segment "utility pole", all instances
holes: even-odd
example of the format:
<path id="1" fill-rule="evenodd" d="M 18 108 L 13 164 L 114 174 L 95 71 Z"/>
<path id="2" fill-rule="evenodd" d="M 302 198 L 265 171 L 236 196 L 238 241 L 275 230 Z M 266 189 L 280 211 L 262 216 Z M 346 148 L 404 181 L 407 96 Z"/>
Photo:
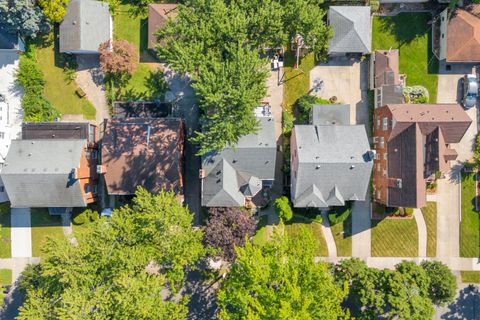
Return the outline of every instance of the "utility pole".
<path id="1" fill-rule="evenodd" d="M 295 37 L 296 49 L 296 68 L 294 69 L 298 69 L 299 68 L 299 64 L 300 48 L 304 45 L 304 41 L 303 37 L 299 34 L 298 33 Z"/>

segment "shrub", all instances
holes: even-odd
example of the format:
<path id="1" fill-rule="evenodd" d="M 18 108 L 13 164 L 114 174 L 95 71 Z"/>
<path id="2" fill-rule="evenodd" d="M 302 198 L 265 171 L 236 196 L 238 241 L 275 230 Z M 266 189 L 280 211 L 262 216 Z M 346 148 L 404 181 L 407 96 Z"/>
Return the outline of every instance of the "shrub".
<path id="1" fill-rule="evenodd" d="M 413 214 L 413 208 L 404 208 L 404 211 L 407 216 L 411 217 Z"/>
<path id="2" fill-rule="evenodd" d="M 314 219 L 316 221 L 320 223 L 321 223 L 323 222 L 323 218 L 321 214 L 317 214 Z"/>
<path id="3" fill-rule="evenodd" d="M 76 225 L 80 225 L 84 224 L 88 222 L 93 222 L 99 220 L 99 213 L 89 208 L 88 208 L 83 211 L 74 215 L 73 219 L 73 223 Z"/>
<path id="4" fill-rule="evenodd" d="M 331 226 L 333 226 L 337 224 L 342 223 L 348 218 L 351 213 L 351 208 L 348 204 L 347 206 L 341 207 L 337 207 L 333 209 L 332 210 L 332 211 L 328 216 L 329 221 Z"/>
<path id="5" fill-rule="evenodd" d="M 289 112 L 285 111 L 282 112 L 283 122 L 283 132 L 284 136 L 288 137 L 290 134 L 292 130 L 294 125 L 293 121 L 293 117 Z"/>
<path id="6" fill-rule="evenodd" d="M 85 212 L 83 212 L 73 217 L 73 223 L 76 225 L 82 225 L 87 222 L 87 218 Z"/>
<path id="7" fill-rule="evenodd" d="M 371 0 L 370 2 L 371 12 L 377 12 L 379 8 L 380 4 L 379 0 Z"/>
<path id="8" fill-rule="evenodd" d="M 286 220 L 284 221 L 289 221 L 293 216 L 293 212 L 288 198 L 285 196 L 281 196 L 275 200 L 275 211 L 279 218 Z"/>

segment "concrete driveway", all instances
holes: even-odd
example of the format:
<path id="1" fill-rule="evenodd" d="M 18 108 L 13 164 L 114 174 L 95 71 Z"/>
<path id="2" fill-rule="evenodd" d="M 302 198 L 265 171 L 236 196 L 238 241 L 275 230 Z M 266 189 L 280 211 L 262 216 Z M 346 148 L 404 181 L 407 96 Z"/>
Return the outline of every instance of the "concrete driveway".
<path id="1" fill-rule="evenodd" d="M 437 99 L 437 103 L 461 103 L 461 89 L 460 80 L 463 76 L 463 74 L 439 74 L 438 76 Z"/>
<path id="2" fill-rule="evenodd" d="M 312 93 L 326 99 L 336 96 L 339 103 L 343 103 L 350 104 L 351 108 L 351 124 L 368 124 L 368 100 L 367 96 L 368 84 L 368 69 L 366 61 L 359 61 L 342 58 L 331 59 L 326 63 L 322 63 L 313 68 L 310 73 L 310 88 L 314 88 L 314 81 L 324 81 L 324 88 L 319 92 Z"/>
<path id="3" fill-rule="evenodd" d="M 23 257 L 32 257 L 31 221 L 31 213 L 30 208 L 11 208 L 11 252 L 12 258 Z"/>

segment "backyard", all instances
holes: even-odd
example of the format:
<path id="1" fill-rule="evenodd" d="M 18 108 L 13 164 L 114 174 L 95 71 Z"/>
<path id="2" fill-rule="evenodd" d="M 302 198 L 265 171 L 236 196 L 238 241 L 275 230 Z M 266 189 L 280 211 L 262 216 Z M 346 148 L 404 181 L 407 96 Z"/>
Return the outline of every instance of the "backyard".
<path id="1" fill-rule="evenodd" d="M 398 48 L 400 53 L 400 73 L 408 75 L 406 81 L 408 86 L 421 85 L 428 89 L 430 99 L 430 103 L 436 103 L 438 78 L 437 74 L 438 70 L 438 61 L 433 55 L 431 49 L 431 27 L 428 22 L 433 18 L 429 13 L 402 13 L 392 17 L 373 17 L 372 32 L 372 50 L 382 49 L 385 50 Z"/>
<path id="2" fill-rule="evenodd" d="M 48 237 L 60 239 L 64 238 L 61 220 L 61 216 L 53 216 L 49 215 L 48 210 L 44 208 L 31 208 L 32 244 L 32 257 L 43 257 L 42 248 L 45 244 Z"/>
<path id="3" fill-rule="evenodd" d="M 90 120 L 95 118 L 96 111 L 93 105 L 85 98 L 80 98 L 76 93 L 78 87 L 74 79 L 71 78 L 72 74 L 64 71 L 64 61 L 58 51 L 58 41 L 52 41 L 54 36 L 52 33 L 47 38 L 42 41 L 37 42 L 37 48 L 36 53 L 39 66 L 44 75 L 45 83 L 45 88 L 44 90 L 45 96 L 58 111 L 62 114 L 83 114 L 85 118 Z"/>
<path id="4" fill-rule="evenodd" d="M 400 218 L 398 219 L 394 219 L 372 220 L 372 230 L 371 234 L 372 248 L 372 256 L 384 257 L 414 257 L 418 256 L 418 232 L 415 219 L 406 219 Z"/>
<path id="5" fill-rule="evenodd" d="M 315 65 L 314 54 L 309 54 L 300 60 L 299 69 L 294 69 L 294 64 L 296 63 L 295 56 L 288 51 L 285 55 L 283 82 L 284 80 L 284 110 L 293 115 L 293 108 L 295 103 L 298 98 L 308 93 L 310 84 L 310 76 L 309 78 L 310 71 Z"/>
<path id="6" fill-rule="evenodd" d="M 476 188 L 475 173 L 462 173 L 461 191 L 462 209 L 462 219 L 460 225 L 460 257 L 478 257 L 480 254 L 479 246 L 480 242 L 480 227 L 479 214 L 475 209 Z"/>
<path id="7" fill-rule="evenodd" d="M 427 206 L 421 209 L 421 211 L 425 221 L 427 229 L 427 257 L 436 257 L 436 246 L 437 238 L 436 240 L 437 228 L 437 202 L 427 202 Z"/>
<path id="8" fill-rule="evenodd" d="M 10 229 L 10 208 L 9 203 L 1 203 L 0 206 L 0 258 L 11 258 L 11 252 Z"/>

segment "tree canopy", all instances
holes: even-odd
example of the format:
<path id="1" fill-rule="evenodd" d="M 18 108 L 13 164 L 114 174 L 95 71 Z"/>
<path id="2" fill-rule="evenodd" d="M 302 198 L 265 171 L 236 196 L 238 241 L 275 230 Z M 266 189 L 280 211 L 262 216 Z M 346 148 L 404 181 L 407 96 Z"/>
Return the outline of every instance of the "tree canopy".
<path id="1" fill-rule="evenodd" d="M 37 6 L 35 1 L 29 0 L 0 0 L 0 26 L 8 31 L 15 33 L 20 33 L 23 37 L 30 38 L 35 38 L 40 34 L 44 34 L 51 30 L 51 25 L 43 13 L 41 9 Z"/>
<path id="2" fill-rule="evenodd" d="M 345 314 L 340 305 L 347 292 L 334 283 L 328 264 L 321 262 L 315 264 L 314 260 L 316 243 L 311 233 L 304 229 L 294 238 L 276 233 L 271 241 L 259 247 L 247 242 L 244 247 L 237 249 L 237 258 L 221 286 L 218 292 L 219 318 L 224 319 L 333 319 L 342 319 Z"/>
<path id="3" fill-rule="evenodd" d="M 121 77 L 124 75 L 131 76 L 137 69 L 139 58 L 137 48 L 132 44 L 125 40 L 117 40 L 112 42 L 109 40 L 99 45 L 100 57 L 100 66 L 102 71 L 107 74 L 110 74 L 116 77 Z"/>
<path id="4" fill-rule="evenodd" d="M 158 53 L 177 72 L 190 74 L 199 99 L 202 112 L 202 129 L 192 141 L 200 145 L 199 155 L 214 150 L 221 151 L 224 147 L 234 145 L 242 135 L 254 133 L 257 128 L 253 110 L 266 95 L 266 60 L 260 58 L 260 52 L 266 47 L 273 48 L 286 45 L 297 32 L 303 35 L 308 48 L 319 55 L 326 50 L 331 33 L 323 20 L 325 13 L 320 6 L 321 1 L 308 0 L 187 0 L 182 4 L 178 5 L 176 18 L 169 21 L 157 34 L 162 44 L 157 46 Z"/>
<path id="5" fill-rule="evenodd" d="M 42 9 L 45 16 L 53 22 L 57 23 L 61 22 L 66 14 L 67 4 L 68 6 L 68 0 L 38 0 L 38 4 Z"/>
<path id="6" fill-rule="evenodd" d="M 192 214 L 178 202 L 173 193 L 162 192 L 153 196 L 143 189 L 138 189 L 133 204 L 114 210 L 112 219 L 101 219 L 85 226 L 85 231 L 75 233 L 78 244 L 73 245 L 63 239 L 59 240 L 49 239 L 45 248 L 45 257 L 38 265 L 27 270 L 21 285 L 26 294 L 26 299 L 20 310 L 19 319 L 60 319 L 64 318 L 87 319 L 152 319 L 152 314 L 157 319 L 184 319 L 187 313 L 186 298 L 174 299 L 166 299 L 171 295 L 183 284 L 185 269 L 194 266 L 198 259 L 204 254 L 201 231 L 192 229 Z"/>

